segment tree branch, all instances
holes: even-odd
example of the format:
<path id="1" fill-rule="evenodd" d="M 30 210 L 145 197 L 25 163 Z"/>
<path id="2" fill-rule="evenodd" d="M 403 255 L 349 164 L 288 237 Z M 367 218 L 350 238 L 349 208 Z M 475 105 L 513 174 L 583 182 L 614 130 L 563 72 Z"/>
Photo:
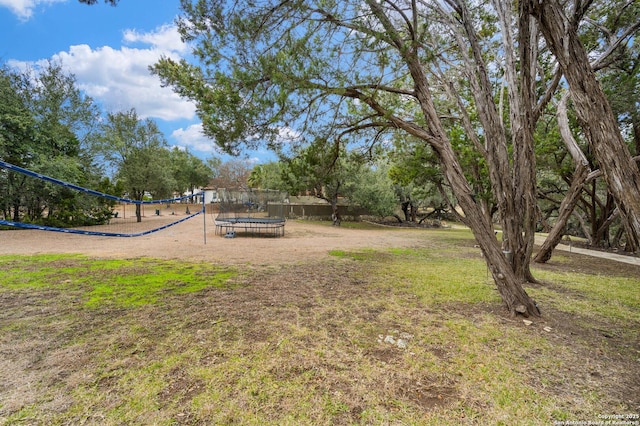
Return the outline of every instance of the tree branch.
<path id="1" fill-rule="evenodd" d="M 567 113 L 567 101 L 570 94 L 566 91 L 558 104 L 557 111 L 557 115 L 559 130 L 565 145 L 572 157 L 575 165 L 581 165 L 586 167 L 589 165 L 588 160 L 571 134 Z"/>
<path id="2" fill-rule="evenodd" d="M 533 111 L 533 119 L 536 123 L 542 115 L 544 110 L 555 94 L 563 75 L 560 67 L 557 67 L 555 72 L 554 77 L 551 83 L 547 88 L 544 95 L 540 99 Z"/>
<path id="3" fill-rule="evenodd" d="M 605 59 L 607 59 L 622 43 L 627 37 L 629 37 L 640 28 L 640 20 L 630 27 L 608 47 L 608 49 L 595 61 L 591 65 L 594 71 L 600 70 L 610 64 L 611 62 L 605 63 Z"/>

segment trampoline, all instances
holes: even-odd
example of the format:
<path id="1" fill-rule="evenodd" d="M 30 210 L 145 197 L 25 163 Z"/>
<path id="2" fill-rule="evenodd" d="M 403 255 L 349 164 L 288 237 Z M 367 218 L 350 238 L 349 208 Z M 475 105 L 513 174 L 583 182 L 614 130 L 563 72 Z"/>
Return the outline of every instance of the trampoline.
<path id="1" fill-rule="evenodd" d="M 219 217 L 215 219 L 215 235 L 235 236 L 236 233 L 243 233 L 252 236 L 268 236 L 277 237 L 284 236 L 285 219 L 274 217 Z"/>
<path id="2" fill-rule="evenodd" d="M 231 238 L 237 235 L 243 235 L 255 237 L 279 237 L 284 236 L 285 219 L 283 207 L 275 208 L 270 208 L 270 203 L 275 201 L 277 206 L 283 206 L 282 202 L 286 197 L 286 193 L 266 190 L 232 191 L 219 191 L 221 201 L 218 205 L 218 214 L 214 221 L 215 225 L 215 234 Z"/>

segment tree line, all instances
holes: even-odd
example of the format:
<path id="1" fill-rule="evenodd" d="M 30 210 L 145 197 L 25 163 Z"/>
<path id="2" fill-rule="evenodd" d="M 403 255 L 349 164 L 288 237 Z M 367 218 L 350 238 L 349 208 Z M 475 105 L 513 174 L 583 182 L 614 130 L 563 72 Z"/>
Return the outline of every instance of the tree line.
<path id="1" fill-rule="evenodd" d="M 81 93 L 73 76 L 65 74 L 60 65 L 50 63 L 39 72 L 29 71 L 21 72 L 5 67 L 0 68 L 0 160 L 60 180 L 115 196 L 142 201 L 147 193 L 156 198 L 169 198 L 207 184 L 213 173 L 210 165 L 186 150 L 169 149 L 167 142 L 154 121 L 140 118 L 134 110 L 104 114 L 91 98 Z M 111 219 L 112 201 L 84 195 L 70 189 L 3 169 L 0 173 L 0 188 L 3 217 L 18 222 L 27 222 L 61 227 L 102 224 Z M 141 220 L 138 204 L 137 219 Z"/>

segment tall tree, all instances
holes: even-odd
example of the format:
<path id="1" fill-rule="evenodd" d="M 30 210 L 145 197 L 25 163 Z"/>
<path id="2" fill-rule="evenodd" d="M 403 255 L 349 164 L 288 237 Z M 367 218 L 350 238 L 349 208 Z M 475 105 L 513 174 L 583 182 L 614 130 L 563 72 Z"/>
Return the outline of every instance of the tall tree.
<path id="1" fill-rule="evenodd" d="M 439 167 L 437 159 L 429 146 L 421 144 L 403 143 L 396 146 L 390 154 L 390 161 L 389 176 L 396 188 L 404 215 L 406 220 L 416 220 L 418 207 L 431 208 L 434 215 L 442 215 L 448 210 L 451 215 L 456 215 L 455 206 L 446 204 L 451 201 L 451 196 L 446 191 L 442 174 Z M 481 165 L 477 162 L 467 169 L 475 173 Z M 476 190 L 476 194 L 483 194 L 483 191 Z M 485 199 L 484 195 L 480 195 L 481 199 Z"/>
<path id="2" fill-rule="evenodd" d="M 213 172 L 209 166 L 202 160 L 188 151 L 174 147 L 171 151 L 170 157 L 171 161 L 173 176 L 176 183 L 175 191 L 181 194 L 188 190 L 193 195 L 196 187 L 202 187 L 207 185 L 213 176 Z"/>
<path id="3" fill-rule="evenodd" d="M 35 119 L 34 114 L 29 108 L 28 102 L 23 89 L 20 75 L 3 66 L 0 70 L 0 159 L 19 166 L 25 166 L 35 147 Z"/>
<path id="4" fill-rule="evenodd" d="M 351 202 L 365 209 L 372 214 L 382 218 L 389 216 L 395 216 L 398 205 L 398 194 L 389 175 L 390 166 L 386 161 L 381 160 L 370 166 L 365 165 L 359 168 L 358 172 L 351 176 L 354 181 L 350 189 L 346 194 Z"/>
<path id="5" fill-rule="evenodd" d="M 286 191 L 286 188 L 282 178 L 283 170 L 283 166 L 281 162 L 272 161 L 267 163 L 254 166 L 248 179 L 248 183 L 251 188 Z"/>
<path id="6" fill-rule="evenodd" d="M 528 14 L 520 11 L 517 18 L 512 15 L 511 3 L 497 0 L 477 9 L 460 0 L 436 1 L 367 0 L 363 2 L 287 2 L 267 1 L 233 5 L 221 0 L 181 1 L 184 14 L 177 23 L 184 39 L 194 43 L 194 53 L 201 62 L 200 66 L 164 58 L 153 69 L 168 86 L 197 103 L 205 133 L 230 152 L 246 141 L 277 141 L 280 126 L 294 127 L 313 139 L 335 140 L 342 144 L 366 140 L 373 146 L 395 131 L 410 135 L 433 148 L 450 191 L 465 213 L 463 220 L 474 232 L 505 305 L 513 313 L 540 315 L 537 307 L 521 285 L 532 278 L 529 268 L 536 219 L 535 196 L 535 159 L 533 155 L 533 130 L 541 103 L 547 102 L 545 80 L 537 79 L 537 32 Z M 492 225 L 464 171 L 460 158 L 453 146 L 443 116 L 458 120 L 477 156 L 485 161 L 505 239 L 502 244 L 496 240 Z M 506 88 L 506 101 L 502 103 L 501 88 Z"/>
<path id="7" fill-rule="evenodd" d="M 26 97 L 23 93 L 20 76 L 4 66 L 0 71 L 0 159 L 21 167 L 27 167 L 35 149 L 35 119 L 33 113 L 29 110 Z M 3 217 L 16 221 L 20 221 L 20 211 L 22 196 L 25 190 L 26 177 L 12 173 L 3 173 L 0 177 L 0 189 L 4 195 L 2 199 L 2 205 Z"/>
<path id="8" fill-rule="evenodd" d="M 600 80 L 608 90 L 608 97 L 616 111 L 614 115 L 621 123 L 621 127 L 633 126 L 636 107 L 635 84 L 639 77 L 637 44 L 633 42 L 633 35 L 640 27 L 639 15 L 640 7 L 637 2 L 600 2 L 587 13 L 587 4 L 576 4 L 570 26 L 578 28 L 572 35 L 580 37 L 584 49 L 589 52 L 590 68 L 604 77 Z M 579 143 L 574 139 L 567 115 L 568 92 L 558 104 L 557 112 L 560 134 L 570 158 L 573 158 L 573 172 L 566 171 L 562 173 L 572 176 L 568 180 L 569 188 L 560 203 L 557 218 L 535 259 L 538 263 L 549 260 L 553 250 L 564 233 L 566 225 L 572 213 L 580 219 L 583 231 L 593 244 L 601 244 L 604 240 L 608 241 L 610 226 L 619 215 L 619 211 L 615 203 L 601 203 L 596 177 L 603 175 L 599 170 L 591 171 L 599 167 L 598 152 L 591 145 Z M 624 220 L 622 230 L 626 232 L 627 249 L 634 250 L 638 247 L 637 235 L 628 220 Z M 586 213 L 590 227 L 583 220 L 582 215 L 573 211 L 576 206 L 581 207 Z M 589 132 L 584 132 L 588 142 L 592 140 Z M 605 188 L 604 198 L 611 199 Z M 579 26 L 575 22 L 582 22 Z"/>
<path id="9" fill-rule="evenodd" d="M 172 172 L 170 156 L 165 139 L 155 123 L 151 119 L 140 120 L 134 109 L 125 112 L 109 113 L 105 122 L 102 126 L 102 133 L 98 139 L 96 148 L 116 171 L 116 175 L 131 199 L 141 201 L 147 193 L 159 198 L 167 197 L 176 185 Z M 137 221 L 141 223 L 141 213 L 140 204 L 136 204 L 136 213 Z"/>
<path id="10" fill-rule="evenodd" d="M 339 225 L 341 221 L 338 207 L 339 197 L 347 195 L 350 190 L 349 186 L 353 184 L 362 164 L 357 154 L 346 152 L 339 143 L 332 143 L 326 140 L 318 139 L 308 146 L 300 150 L 288 161 L 284 163 L 283 177 L 288 191 L 293 194 L 308 193 L 331 204 L 334 225 Z"/>

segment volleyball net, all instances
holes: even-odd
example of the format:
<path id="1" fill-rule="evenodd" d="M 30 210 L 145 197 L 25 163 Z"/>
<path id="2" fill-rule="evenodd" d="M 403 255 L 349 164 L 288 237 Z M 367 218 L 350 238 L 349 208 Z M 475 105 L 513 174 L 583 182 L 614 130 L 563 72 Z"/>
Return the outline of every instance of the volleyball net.
<path id="1" fill-rule="evenodd" d="M 116 237 L 136 237 L 150 234 L 179 224 L 205 212 L 203 192 L 178 197 L 156 200 L 134 200 L 83 187 L 13 165 L 0 160 L 0 228 L 6 227 L 88 235 Z"/>

